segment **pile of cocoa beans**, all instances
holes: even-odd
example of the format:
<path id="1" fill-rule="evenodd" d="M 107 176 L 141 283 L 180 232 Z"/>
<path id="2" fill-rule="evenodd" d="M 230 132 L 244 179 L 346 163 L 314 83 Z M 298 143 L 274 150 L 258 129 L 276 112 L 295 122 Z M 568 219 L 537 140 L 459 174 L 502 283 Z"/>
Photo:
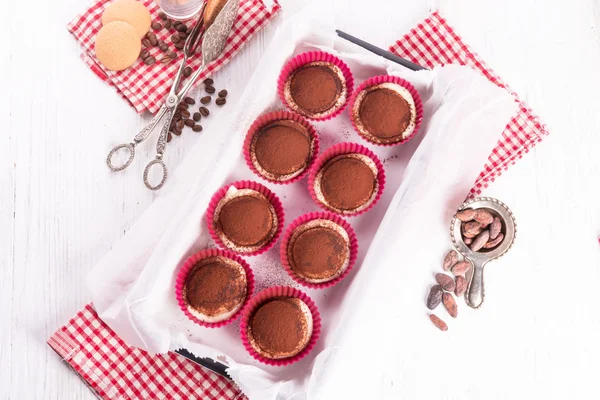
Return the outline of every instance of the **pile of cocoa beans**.
<path id="1" fill-rule="evenodd" d="M 461 221 L 461 232 L 464 243 L 473 251 L 477 252 L 481 250 L 492 250 L 501 244 L 504 239 L 504 234 L 502 233 L 503 223 L 501 219 L 484 209 L 465 209 L 460 211 L 456 214 L 456 218 Z"/>

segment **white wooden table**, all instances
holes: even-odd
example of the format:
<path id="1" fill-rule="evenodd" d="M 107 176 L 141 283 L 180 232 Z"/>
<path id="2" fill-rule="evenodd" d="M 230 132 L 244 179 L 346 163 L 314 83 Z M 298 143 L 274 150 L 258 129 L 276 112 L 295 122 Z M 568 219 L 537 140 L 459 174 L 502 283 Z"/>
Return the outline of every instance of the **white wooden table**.
<path id="1" fill-rule="evenodd" d="M 86 0 L 60 0 L 52 2 L 7 2 L 0 30 L 1 44 L 0 181 L 0 399 L 86 399 L 94 396 L 45 344 L 47 337 L 90 300 L 83 283 L 87 271 L 118 241 L 155 198 L 139 181 L 144 163 L 135 162 L 128 174 L 110 176 L 103 162 L 112 137 L 126 138 L 149 119 L 138 116 L 112 90 L 99 80 L 79 61 L 77 45 L 65 28 L 68 21 L 86 6 Z M 600 3 L 592 1 L 528 0 L 443 0 L 436 4 L 454 27 L 534 109 L 547 124 L 553 134 L 493 184 L 485 194 L 498 197 L 511 206 L 519 221 L 519 244 L 490 271 L 491 279 L 505 279 L 508 287 L 525 295 L 524 308 L 514 311 L 516 320 L 533 320 L 525 337 L 531 342 L 527 353 L 513 363 L 532 363 L 533 372 L 524 382 L 551 396 L 577 384 L 577 392 L 595 397 L 599 351 L 600 317 L 596 311 L 600 281 L 600 129 L 600 73 Z M 384 48 L 404 32 L 394 24 L 394 11 L 402 14 L 406 1 L 335 0 L 337 26 Z M 235 101 L 274 31 L 267 27 L 216 80 L 218 87 L 228 87 L 231 102 Z M 168 164 L 176 165 L 196 138 L 187 131 L 167 153 Z M 299 1 L 280 0 L 286 11 L 300 7 Z M 380 391 L 396 395 L 403 393 L 398 389 Z M 142 148 L 149 158 L 152 145 Z M 211 134 L 209 121 L 202 134 Z"/>

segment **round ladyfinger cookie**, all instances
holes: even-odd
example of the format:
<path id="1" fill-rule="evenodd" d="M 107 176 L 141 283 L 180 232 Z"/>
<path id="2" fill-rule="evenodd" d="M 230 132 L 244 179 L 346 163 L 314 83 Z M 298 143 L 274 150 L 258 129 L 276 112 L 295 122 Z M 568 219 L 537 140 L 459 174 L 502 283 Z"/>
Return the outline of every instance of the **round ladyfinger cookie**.
<path id="1" fill-rule="evenodd" d="M 140 38 L 141 38 L 149 31 L 151 24 L 151 15 L 147 8 L 140 2 L 133 0 L 116 0 L 105 9 L 102 15 L 102 21 L 103 25 L 116 21 L 122 21 L 132 25 Z"/>
<path id="2" fill-rule="evenodd" d="M 141 40 L 132 26 L 125 22 L 119 21 L 115 21 L 109 23 L 102 27 L 96 36 L 95 47 L 96 57 L 108 70 L 119 71 L 124 70 L 136 62 L 141 50 Z"/>
<path id="3" fill-rule="evenodd" d="M 204 24 L 205 28 L 210 27 L 216 18 L 219 13 L 227 2 L 227 0 L 208 0 L 206 6 L 204 13 Z"/>

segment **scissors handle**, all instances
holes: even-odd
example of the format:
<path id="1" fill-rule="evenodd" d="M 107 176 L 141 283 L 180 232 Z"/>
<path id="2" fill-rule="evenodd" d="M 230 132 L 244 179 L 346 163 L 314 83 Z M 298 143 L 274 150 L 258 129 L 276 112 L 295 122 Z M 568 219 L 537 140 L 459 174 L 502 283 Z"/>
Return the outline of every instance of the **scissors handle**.
<path id="1" fill-rule="evenodd" d="M 163 156 L 166 149 L 168 133 L 172 119 L 174 115 L 175 108 L 174 106 L 167 106 L 165 113 L 165 120 L 163 125 L 157 142 L 156 153 L 156 158 L 147 165 L 144 171 L 143 180 L 146 187 L 151 190 L 159 190 L 165 183 L 168 175 L 168 171 L 166 165 L 162 159 Z M 162 175 L 160 182 L 153 186 L 149 181 L 149 174 L 151 167 L 158 164 L 161 167 Z M 167 100 L 167 104 L 171 105 L 175 101 L 175 106 L 178 104 L 176 96 L 170 94 Z"/>

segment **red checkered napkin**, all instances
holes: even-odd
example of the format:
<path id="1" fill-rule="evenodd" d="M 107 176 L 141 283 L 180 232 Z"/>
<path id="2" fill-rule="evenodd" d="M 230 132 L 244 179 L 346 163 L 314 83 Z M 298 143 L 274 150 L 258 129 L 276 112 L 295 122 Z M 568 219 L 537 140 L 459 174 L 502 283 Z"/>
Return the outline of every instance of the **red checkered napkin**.
<path id="1" fill-rule="evenodd" d="M 175 354 L 152 356 L 138 349 L 128 346 L 98 318 L 90 304 L 49 339 L 48 343 L 87 383 L 103 399 L 176 399 L 235 400 L 242 396 L 231 382 Z M 483 62 L 462 40 L 439 14 L 435 12 L 389 48 L 395 53 L 427 67 L 450 63 L 458 63 L 468 65 L 479 71 L 497 85 L 510 91 L 520 105 L 517 115 L 511 119 L 472 190 L 470 195 L 476 195 L 505 170 L 549 133 L 535 115 Z"/>
<path id="2" fill-rule="evenodd" d="M 484 168 L 471 191 L 469 196 L 477 196 L 506 169 L 513 164 L 545 137 L 548 133 L 547 129 L 529 107 L 503 82 L 455 32 L 443 17 L 437 12 L 433 12 L 431 16 L 419 24 L 389 48 L 391 52 L 425 67 L 432 68 L 437 65 L 452 64 L 467 65 L 480 72 L 489 80 L 502 88 L 508 90 L 519 104 L 519 108 L 516 114 L 508 123 L 497 145 L 493 150 Z"/>
<path id="3" fill-rule="evenodd" d="M 101 17 L 104 10 L 110 1 L 106 0 L 96 0 L 94 4 L 83 13 L 72 20 L 67 27 L 84 49 L 81 57 L 95 74 L 107 83 L 113 86 L 122 97 L 133 106 L 138 113 L 148 110 L 153 113 L 158 111 L 169 91 L 174 77 L 183 55 L 178 51 L 179 57 L 168 64 L 163 64 L 159 61 L 163 53 L 157 48 L 150 48 L 151 54 L 156 56 L 158 61 L 153 65 L 145 65 L 139 58 L 133 66 L 123 71 L 116 72 L 107 70 L 100 64 L 95 55 L 94 45 L 97 32 L 102 26 Z M 233 26 L 232 31 L 222 55 L 215 61 L 200 75 L 199 80 L 203 79 L 227 64 L 243 46 L 264 26 L 269 22 L 280 8 L 277 0 L 273 0 L 273 4 L 269 7 L 261 0 L 241 0 L 239 15 Z M 153 20 L 157 19 L 159 8 L 152 0 L 139 0 L 149 9 Z M 169 38 L 172 32 L 165 29 L 155 32 L 160 40 L 164 40 L 170 46 L 170 50 L 176 50 Z M 195 56 L 188 64 L 195 70 L 201 65 L 201 57 Z"/>

